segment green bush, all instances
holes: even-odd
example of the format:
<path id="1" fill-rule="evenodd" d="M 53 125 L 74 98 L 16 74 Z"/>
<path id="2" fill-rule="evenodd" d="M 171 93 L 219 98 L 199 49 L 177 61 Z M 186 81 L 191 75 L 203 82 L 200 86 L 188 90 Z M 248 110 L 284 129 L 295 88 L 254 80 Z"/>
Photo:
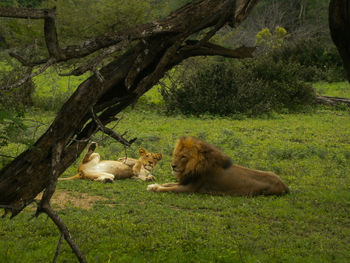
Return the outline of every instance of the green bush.
<path id="1" fill-rule="evenodd" d="M 301 108 L 300 106 L 308 104 L 312 102 L 314 97 L 314 90 L 310 85 L 300 80 L 300 65 L 296 63 L 285 63 L 282 61 L 275 62 L 272 57 L 262 56 L 261 57 L 231 64 L 227 62 L 204 65 L 199 64 L 193 72 L 186 73 L 181 77 L 181 81 L 176 85 L 172 85 L 161 90 L 162 95 L 165 101 L 168 112 L 174 112 L 179 111 L 185 114 L 191 114 L 198 115 L 207 113 L 221 115 L 228 115 L 242 113 L 250 115 L 257 115 L 274 111 L 286 110 L 295 111 Z"/>
<path id="2" fill-rule="evenodd" d="M 341 58 L 338 53 L 335 47 L 328 47 L 323 42 L 316 39 L 308 39 L 306 40 L 300 40 L 296 42 L 290 42 L 281 48 L 279 49 L 274 49 L 270 54 L 274 59 L 279 61 L 281 60 L 286 63 L 297 63 L 301 66 L 300 70 L 301 76 L 305 81 L 320 81 L 322 80 L 332 82 L 339 81 L 343 81 L 346 79 Z"/>

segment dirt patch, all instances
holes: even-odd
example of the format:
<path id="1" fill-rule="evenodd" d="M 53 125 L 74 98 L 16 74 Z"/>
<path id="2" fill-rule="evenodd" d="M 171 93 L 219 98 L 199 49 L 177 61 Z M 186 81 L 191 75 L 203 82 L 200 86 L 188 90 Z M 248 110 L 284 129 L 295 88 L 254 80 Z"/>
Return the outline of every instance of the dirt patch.
<path id="1" fill-rule="evenodd" d="M 93 206 L 97 201 L 101 201 L 108 200 L 108 199 L 103 197 L 97 196 L 92 196 L 85 193 L 81 193 L 73 192 L 62 190 L 56 190 L 51 200 L 51 204 L 53 208 L 58 209 L 63 209 L 68 206 L 69 207 L 75 207 L 83 209 L 91 209 Z M 42 196 L 42 192 L 34 199 L 39 200 L 40 200 Z"/>

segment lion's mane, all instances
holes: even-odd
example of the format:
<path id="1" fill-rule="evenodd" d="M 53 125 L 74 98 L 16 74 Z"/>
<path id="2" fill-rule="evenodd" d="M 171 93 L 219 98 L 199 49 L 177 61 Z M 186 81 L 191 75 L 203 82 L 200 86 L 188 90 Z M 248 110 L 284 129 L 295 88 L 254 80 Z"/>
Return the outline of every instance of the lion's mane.
<path id="1" fill-rule="evenodd" d="M 185 156 L 189 159 L 185 166 L 186 167 L 179 167 L 184 170 L 180 173 L 175 176 L 179 179 L 180 184 L 186 184 L 190 182 L 195 181 L 200 177 L 207 176 L 214 172 L 217 169 L 221 168 L 226 169 L 232 165 L 232 160 L 216 147 L 198 139 L 190 136 L 188 136 L 179 138 L 176 144 L 173 155 L 178 157 Z"/>

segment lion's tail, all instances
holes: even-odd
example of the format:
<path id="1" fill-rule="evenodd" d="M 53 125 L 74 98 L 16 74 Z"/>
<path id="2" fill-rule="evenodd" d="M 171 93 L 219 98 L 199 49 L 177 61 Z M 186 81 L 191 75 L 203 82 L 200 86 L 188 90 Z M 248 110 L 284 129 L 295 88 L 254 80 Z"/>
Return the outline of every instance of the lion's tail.
<path id="1" fill-rule="evenodd" d="M 81 178 L 80 174 L 79 173 L 71 177 L 63 178 L 58 178 L 58 180 L 72 180 Z"/>

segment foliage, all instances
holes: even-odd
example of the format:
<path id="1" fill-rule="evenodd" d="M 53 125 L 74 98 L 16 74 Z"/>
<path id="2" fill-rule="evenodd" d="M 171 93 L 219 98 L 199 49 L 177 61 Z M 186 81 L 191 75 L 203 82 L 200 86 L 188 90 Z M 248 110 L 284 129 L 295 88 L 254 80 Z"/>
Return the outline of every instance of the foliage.
<path id="1" fill-rule="evenodd" d="M 81 76 L 76 76 L 60 77 L 54 69 L 51 69 L 46 72 L 35 77 L 34 82 L 36 85 L 41 87 L 40 89 L 36 89 L 35 93 L 33 95 L 33 100 L 34 106 L 43 110 L 50 111 L 55 111 L 57 112 L 73 93 L 76 88 L 88 77 L 88 73 Z"/>
<path id="2" fill-rule="evenodd" d="M 300 80 L 300 65 L 295 63 L 284 63 L 281 61 L 274 61 L 268 56 L 262 56 L 255 59 L 242 62 L 232 63 L 217 63 L 202 65 L 198 65 L 195 70 L 186 72 L 180 82 L 167 88 L 162 88 L 162 94 L 169 112 L 179 111 L 186 114 L 202 114 L 206 113 L 222 115 L 227 115 L 241 113 L 252 115 L 256 115 L 264 113 L 286 109 L 294 111 L 300 109 L 300 106 L 312 103 L 314 94 L 311 86 Z"/>
<path id="3" fill-rule="evenodd" d="M 8 144 L 10 140 L 14 141 L 17 135 L 20 131 L 24 131 L 26 127 L 23 122 L 22 118 L 24 115 L 24 106 L 23 102 L 27 100 L 26 99 L 23 93 L 23 87 L 19 88 L 7 89 L 0 89 L 0 147 Z M 3 76 L 0 80 L 0 87 L 5 87 L 16 80 L 23 77 L 23 73 L 1 63 L 0 66 L 0 74 Z M 32 83 L 27 83 L 22 86 L 30 85 Z"/>
<path id="4" fill-rule="evenodd" d="M 279 27 L 276 27 L 272 35 L 270 31 L 268 28 L 264 28 L 259 32 L 257 33 L 256 38 L 256 46 L 262 48 L 266 51 L 268 50 L 272 50 L 277 48 L 281 48 L 285 42 L 285 41 L 289 36 L 286 30 L 282 27 L 277 26 Z"/>
<path id="5" fill-rule="evenodd" d="M 148 22 L 153 19 L 158 12 L 158 4 L 154 3 L 150 0 L 145 1 L 137 0 L 124 1 L 120 0 L 108 0 L 104 1 L 92 0 L 51 0 L 43 1 L 40 7 L 40 0 L 16 1 L 9 1 L 2 5 L 9 6 L 21 6 L 50 8 L 55 6 L 57 9 L 57 30 L 61 46 L 76 44 L 108 32 L 122 30 L 135 24 Z M 7 18 L 0 18 L 0 47 L 5 48 L 15 48 L 22 52 L 26 53 L 25 57 L 31 56 L 46 55 L 47 52 L 43 36 L 43 21 L 32 19 L 23 20 Z"/>
<path id="6" fill-rule="evenodd" d="M 345 76 L 342 61 L 335 47 L 329 47 L 317 39 L 304 39 L 302 40 L 289 42 L 281 48 L 273 50 L 271 56 L 276 60 L 281 60 L 287 63 L 297 63 L 301 65 L 300 72 L 301 70 L 301 77 L 306 81 L 318 81 L 322 80 L 329 81 L 341 81 L 345 80 Z"/>
<path id="7" fill-rule="evenodd" d="M 53 5 L 57 6 L 58 18 L 58 33 L 61 39 L 65 41 L 65 44 L 69 44 L 86 39 L 88 39 L 107 32 L 120 30 L 138 23 L 143 23 L 150 20 L 152 16 L 151 1 L 132 0 L 128 1 L 118 0 L 109 0 L 105 1 L 91 0 L 60 0 L 58 1 L 54 1 Z M 80 15 L 84 12 L 84 16 Z"/>
<path id="8" fill-rule="evenodd" d="M 164 159 L 158 164 L 154 173 L 158 183 L 174 181 L 170 168 L 171 156 L 176 138 L 183 135 L 197 136 L 220 147 L 237 164 L 278 173 L 291 189 L 291 194 L 281 197 L 239 197 L 192 194 L 151 193 L 146 191 L 147 183 L 130 179 L 117 181 L 112 184 L 103 184 L 80 180 L 58 182 L 58 191 L 65 191 L 69 194 L 60 210 L 55 202 L 53 206 L 68 226 L 90 262 L 348 262 L 350 258 L 348 251 L 350 240 L 350 230 L 348 226 L 350 207 L 349 185 L 350 153 L 349 140 L 350 132 L 349 112 L 318 108 L 316 112 L 297 114 L 275 114 L 273 119 L 253 118 L 240 120 L 206 115 L 199 118 L 178 116 L 165 116 L 152 111 L 143 112 L 132 110 L 123 113 L 116 131 L 128 131 L 128 136 L 138 138 L 134 145 L 126 150 L 128 156 L 135 157 L 140 146 L 149 150 L 163 153 Z M 0 225 L 0 262 L 32 262 L 52 262 L 60 232 L 45 215 L 29 221 L 35 212 L 34 205 L 25 209 L 24 213 L 11 220 L 7 218 L 3 219 Z M 114 159 L 125 155 L 123 146 L 101 134 L 97 134 L 93 139 L 99 143 L 98 151 L 104 159 Z M 76 258 L 67 244 L 63 241 L 57 261 L 76 262 Z M 91 203 L 93 209 L 81 208 L 84 198 L 97 196 L 103 199 Z M 71 176 L 75 173 L 82 154 L 75 164 L 67 170 L 64 176 Z M 10 153 L 18 145 L 12 144 L 5 148 Z M 30 119 L 38 116 L 37 111 L 26 115 Z M 54 115 L 46 115 L 45 122 L 49 123 Z"/>

